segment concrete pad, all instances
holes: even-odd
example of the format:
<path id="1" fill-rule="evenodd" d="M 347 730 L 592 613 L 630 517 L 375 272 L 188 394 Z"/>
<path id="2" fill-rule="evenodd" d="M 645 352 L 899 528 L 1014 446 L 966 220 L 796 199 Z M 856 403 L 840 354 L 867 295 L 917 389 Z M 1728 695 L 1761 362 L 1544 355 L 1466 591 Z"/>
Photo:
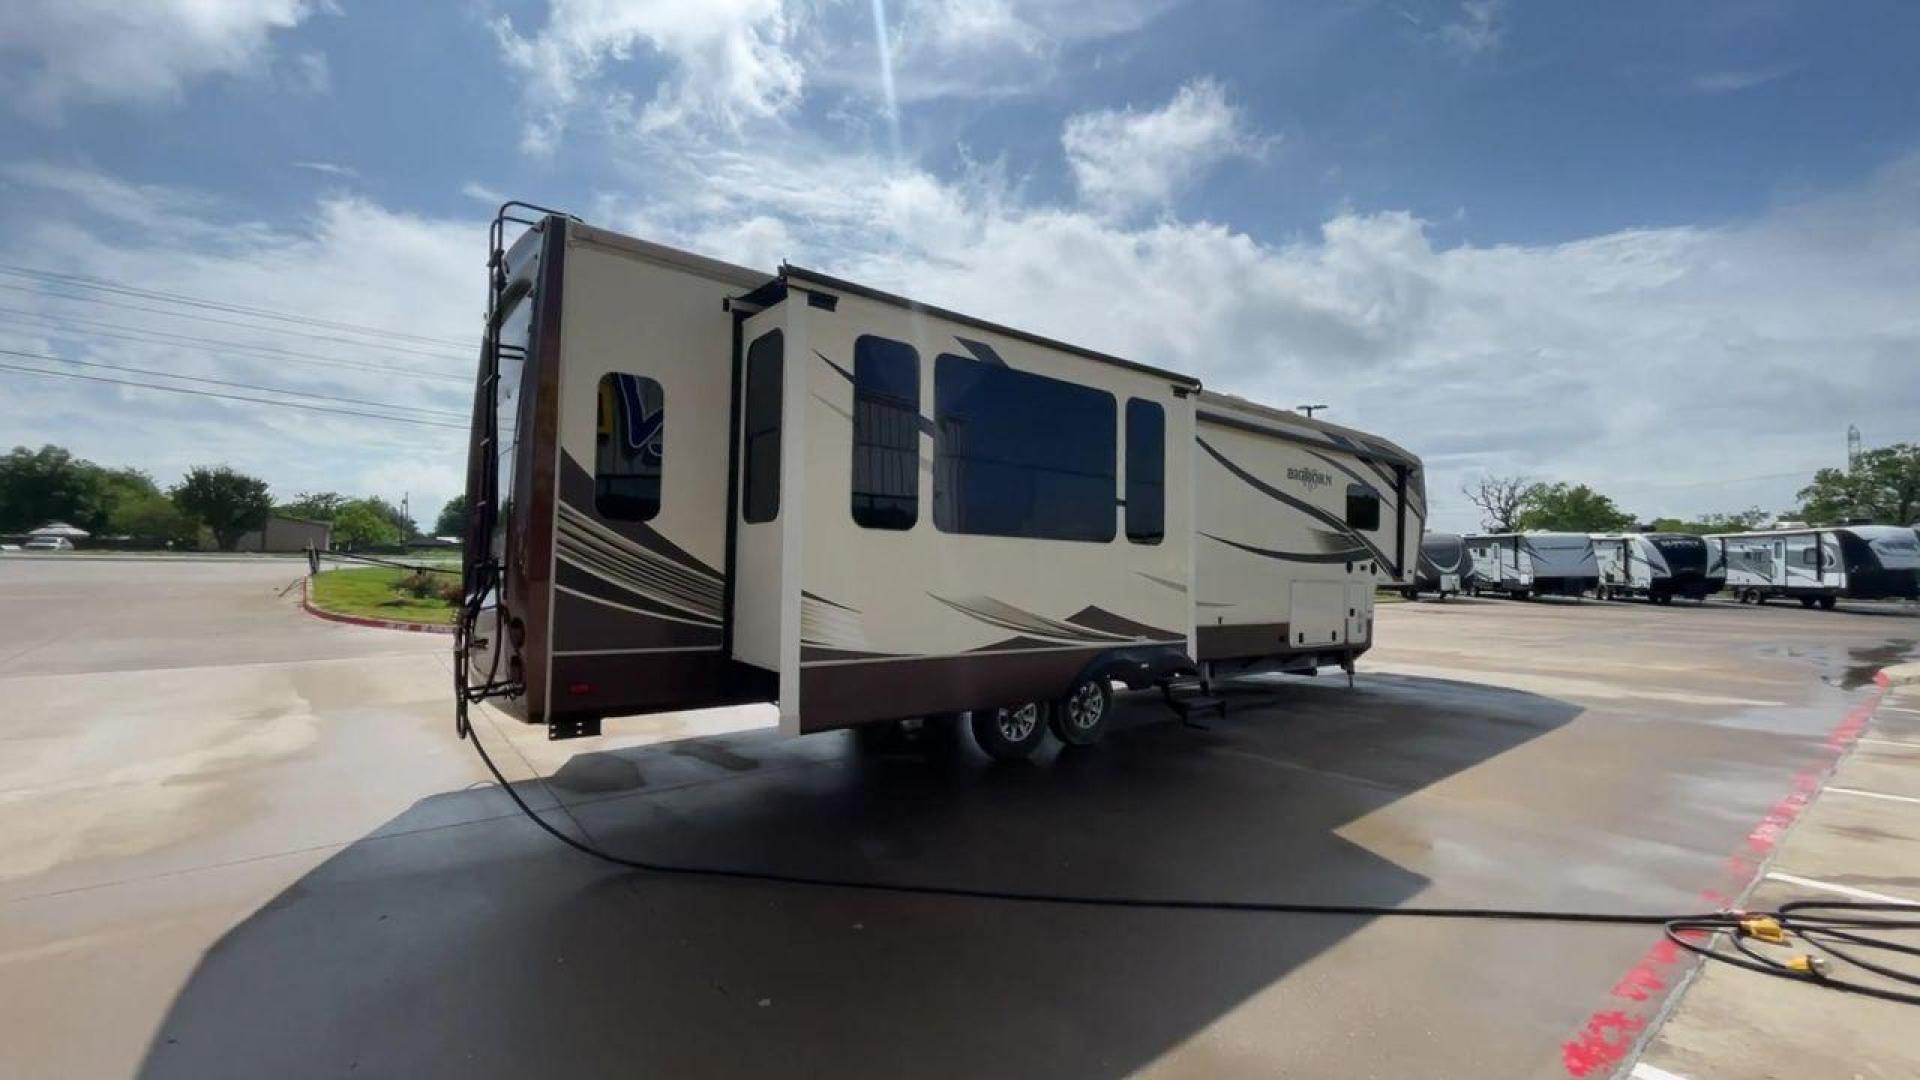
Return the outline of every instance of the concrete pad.
<path id="1" fill-rule="evenodd" d="M 522 818 L 451 731 L 445 639 L 321 623 L 279 597 L 281 566 L 0 563 L 0 612 L 46 608 L 47 620 L 0 619 L 0 694 L 24 704 L 0 730 L 0 831 L 32 839 L 0 853 L 0 1076 L 509 1075 L 1106 1075 L 1566 1076 L 1564 1050 L 1656 940 L 1653 929 L 1068 908 L 629 873 L 577 855 Z M 843 734 L 787 740 L 766 729 L 764 708 L 611 722 L 605 738 L 562 743 L 482 708 L 477 729 L 520 793 L 559 829 L 636 857 L 903 883 L 1332 902 L 1631 909 L 1693 908 L 1796 778 L 1831 761 L 1827 735 L 1872 689 L 1872 673 L 1912 651 L 1920 623 L 1866 613 L 1490 602 L 1392 605 L 1358 682 L 1295 679 L 1235 691 L 1231 713 L 1207 732 L 1181 728 L 1146 695 L 1122 698 L 1116 732 L 1101 747 L 996 768 L 963 743 L 927 753 L 863 757 Z"/>

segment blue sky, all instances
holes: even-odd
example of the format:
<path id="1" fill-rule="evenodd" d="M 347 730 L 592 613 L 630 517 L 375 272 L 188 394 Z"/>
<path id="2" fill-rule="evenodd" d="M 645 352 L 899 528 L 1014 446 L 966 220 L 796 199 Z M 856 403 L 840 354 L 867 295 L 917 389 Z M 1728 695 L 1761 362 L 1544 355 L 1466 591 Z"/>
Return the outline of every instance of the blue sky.
<path id="1" fill-rule="evenodd" d="M 1909 4 L 1724 4 L 1304 3 L 1011 1 L 403 4 L 279 0 L 121 5 L 23 0 L 0 12 L 0 184 L 5 191 L 2 261 L 463 342 L 475 336 L 487 201 L 506 194 L 571 209 L 599 223 L 769 269 L 786 258 L 1203 376 L 1211 385 L 1282 404 L 1326 400 L 1333 416 L 1393 437 L 1430 459 L 1437 525 L 1471 526 L 1458 484 L 1490 470 L 1594 483 L 1642 515 L 1789 505 L 1800 474 L 1838 459 L 1849 422 L 1874 443 L 1916 438 L 1920 229 L 1920 10 Z M 266 475 L 281 493 L 324 487 L 412 497 L 427 514 L 459 485 L 459 433 L 0 373 L 0 443 L 58 441 L 105 463 L 146 463 L 162 480 L 209 458 Z M 178 319 L 14 291 L 39 317 L 0 328 L 1 348 L 458 411 L 463 391 L 454 380 L 415 381 L 82 333 L 76 316 L 179 332 Z M 396 357 L 367 342 L 368 355 L 464 370 L 453 344 Z M 226 326 L 221 333 L 287 349 L 299 339 Z"/>

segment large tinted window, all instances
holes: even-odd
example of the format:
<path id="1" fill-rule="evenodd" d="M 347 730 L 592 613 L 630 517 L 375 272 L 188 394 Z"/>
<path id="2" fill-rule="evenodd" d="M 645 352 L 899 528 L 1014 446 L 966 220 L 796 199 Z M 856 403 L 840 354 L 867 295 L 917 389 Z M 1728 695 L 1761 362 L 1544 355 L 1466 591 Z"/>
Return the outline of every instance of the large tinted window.
<path id="1" fill-rule="evenodd" d="M 599 382 L 595 464 L 595 511 L 602 518 L 640 522 L 653 518 L 660 509 L 663 456 L 664 418 L 663 392 L 659 383 L 651 378 L 621 373 L 606 373 Z"/>
<path id="2" fill-rule="evenodd" d="M 1380 524 L 1380 500 L 1378 494 L 1368 485 L 1355 483 L 1349 485 L 1347 491 L 1345 521 L 1348 526 L 1358 530 L 1377 530 Z"/>
<path id="3" fill-rule="evenodd" d="M 754 341 L 748 349 L 743 424 L 744 429 L 743 516 L 747 523 L 761 523 L 774 520 L 778 513 L 780 493 L 782 386 L 783 382 L 783 333 L 774 329 Z"/>
<path id="4" fill-rule="evenodd" d="M 919 415 L 919 359 L 916 350 L 904 343 L 868 335 L 856 339 L 854 357 L 854 401 L 851 511 L 856 524 L 870 528 L 905 530 L 917 522 Z"/>
<path id="5" fill-rule="evenodd" d="M 1157 403 L 1135 398 L 1128 400 L 1126 412 L 1125 512 L 1127 537 L 1130 541 L 1151 544 L 1160 542 L 1164 535 L 1165 418 L 1163 408 Z"/>
<path id="6" fill-rule="evenodd" d="M 1116 527 L 1115 484 L 1117 412 L 1114 396 L 1095 389 L 945 353 L 936 360 L 936 421 L 934 521 L 945 532 L 1091 541 L 1112 541 Z"/>

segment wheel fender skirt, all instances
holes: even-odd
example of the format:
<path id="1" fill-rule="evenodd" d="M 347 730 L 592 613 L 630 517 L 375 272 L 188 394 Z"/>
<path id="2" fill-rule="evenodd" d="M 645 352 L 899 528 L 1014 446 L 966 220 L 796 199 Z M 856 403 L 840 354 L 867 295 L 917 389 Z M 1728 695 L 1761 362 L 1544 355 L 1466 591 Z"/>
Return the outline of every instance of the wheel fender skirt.
<path id="1" fill-rule="evenodd" d="M 1146 689 L 1170 678 L 1197 674 L 1198 666 L 1178 645 L 1142 645 L 1106 650 L 1091 658 L 1082 669 L 1076 681 L 1104 679 L 1123 682 L 1130 689 Z"/>

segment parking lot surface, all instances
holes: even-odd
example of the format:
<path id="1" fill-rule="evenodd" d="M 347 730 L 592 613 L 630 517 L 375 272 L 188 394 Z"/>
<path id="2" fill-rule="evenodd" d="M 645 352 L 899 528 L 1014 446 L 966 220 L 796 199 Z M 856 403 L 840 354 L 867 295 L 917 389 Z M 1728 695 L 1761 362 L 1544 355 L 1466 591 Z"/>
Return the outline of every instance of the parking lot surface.
<path id="1" fill-rule="evenodd" d="M 1651 958 L 1656 929 L 1048 907 L 640 875 L 582 858 L 522 820 L 452 733 L 446 638 L 327 624 L 282 595 L 298 566 L 0 560 L 0 884 L 0 1076 L 44 1077 L 657 1075 L 1599 1077 L 1627 1067 L 1686 966 Z M 480 732 L 529 800 L 554 824 L 636 857 L 880 880 L 1124 895 L 1678 912 L 1734 897 L 1767 867 L 1772 844 L 1860 733 L 1883 693 L 1874 672 L 1914 654 L 1920 621 L 1901 611 L 1458 600 L 1385 606 L 1355 687 L 1329 676 L 1232 690 L 1230 715 L 1202 731 L 1181 726 L 1151 695 L 1122 696 L 1121 728 L 1098 748 L 996 767 L 967 748 L 863 757 L 841 733 L 785 740 L 753 709 L 615 722 L 604 739 L 559 743 L 486 712 Z M 1864 847 L 1819 870 L 1862 889 L 1905 894 Z"/>

